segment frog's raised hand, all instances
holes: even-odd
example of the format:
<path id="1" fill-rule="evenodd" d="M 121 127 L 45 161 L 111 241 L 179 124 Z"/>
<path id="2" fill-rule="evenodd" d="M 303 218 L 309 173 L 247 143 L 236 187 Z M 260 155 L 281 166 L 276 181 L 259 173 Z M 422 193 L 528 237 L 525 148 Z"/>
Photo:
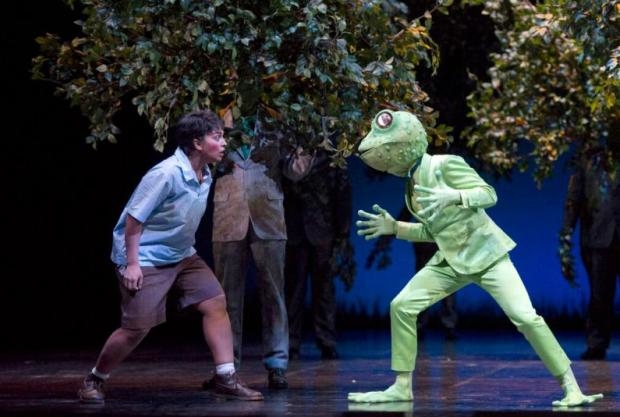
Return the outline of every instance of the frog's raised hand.
<path id="1" fill-rule="evenodd" d="M 369 240 L 384 235 L 396 234 L 396 221 L 386 210 L 375 204 L 372 208 L 376 214 L 370 213 L 363 210 L 358 210 L 358 215 L 367 220 L 359 220 L 355 223 L 359 230 L 358 230 L 357 234 L 361 236 L 365 236 L 365 240 Z"/>
<path id="2" fill-rule="evenodd" d="M 417 185 L 414 186 L 414 190 L 419 193 L 426 194 L 417 198 L 417 201 L 426 207 L 419 212 L 419 216 L 426 217 L 429 213 L 428 221 L 432 222 L 443 209 L 451 205 L 456 205 L 461 203 L 461 195 L 459 191 L 448 186 L 443 179 L 442 172 L 438 169 L 435 173 L 438 185 L 437 187 L 428 187 Z"/>

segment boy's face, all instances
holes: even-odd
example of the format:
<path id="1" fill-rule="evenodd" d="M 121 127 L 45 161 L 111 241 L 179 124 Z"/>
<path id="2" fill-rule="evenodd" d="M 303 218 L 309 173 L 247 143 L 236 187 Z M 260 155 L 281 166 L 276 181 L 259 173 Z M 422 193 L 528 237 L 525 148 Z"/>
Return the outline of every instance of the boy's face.
<path id="1" fill-rule="evenodd" d="M 223 130 L 215 130 L 205 135 L 205 136 L 201 142 L 199 142 L 199 149 L 207 162 L 207 163 L 220 162 L 224 156 L 225 152 L 226 142 L 223 136 Z"/>

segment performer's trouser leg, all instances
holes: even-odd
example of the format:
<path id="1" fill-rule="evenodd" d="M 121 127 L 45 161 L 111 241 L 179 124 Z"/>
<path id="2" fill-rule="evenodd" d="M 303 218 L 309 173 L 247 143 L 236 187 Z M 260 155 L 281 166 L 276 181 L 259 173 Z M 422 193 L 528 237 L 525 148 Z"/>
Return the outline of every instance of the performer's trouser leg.
<path id="1" fill-rule="evenodd" d="M 263 351 L 263 364 L 268 369 L 279 368 L 287 370 L 288 365 L 289 338 L 288 329 L 288 321 L 284 290 L 284 282 L 285 240 L 266 240 L 254 239 L 250 245 L 252 254 L 256 268 L 258 289 L 261 306 L 262 339 Z"/>
<path id="2" fill-rule="evenodd" d="M 306 307 L 306 297 L 308 277 L 309 253 L 309 244 L 305 239 L 302 243 L 286 245 L 285 275 L 285 298 L 288 317 L 289 329 L 289 349 L 299 351 L 303 337 L 304 311 Z"/>
<path id="3" fill-rule="evenodd" d="M 398 372 L 410 372 L 414 370 L 417 353 L 417 320 L 418 314 L 443 298 L 466 285 L 469 281 L 458 279 L 447 263 L 444 262 L 438 265 L 426 266 L 415 275 L 392 301 L 390 305 L 391 331 L 391 369 Z"/>
<path id="4" fill-rule="evenodd" d="M 614 302 L 616 291 L 616 283 L 620 273 L 620 257 L 616 254 L 620 253 L 620 239 L 616 239 L 609 248 L 582 248 L 581 254 L 584 265 L 587 272 L 590 289 L 590 297 L 587 311 L 586 322 L 587 348 L 594 350 L 606 351 L 609 347 L 613 331 L 614 315 Z"/>
<path id="5" fill-rule="evenodd" d="M 531 303 L 529 296 L 517 271 L 507 255 L 483 272 L 475 282 L 490 294 L 496 301 L 511 321 L 525 337 L 552 375 L 557 377 L 565 373 L 570 366 L 570 361 L 555 337 L 542 317 L 537 314 Z"/>
<path id="6" fill-rule="evenodd" d="M 313 323 L 317 346 L 322 349 L 325 348 L 334 348 L 336 345 L 336 304 L 334 278 L 331 274 L 330 260 L 333 250 L 333 246 L 331 242 L 326 244 L 320 244 L 314 245 L 310 272 L 312 285 L 312 307 Z"/>

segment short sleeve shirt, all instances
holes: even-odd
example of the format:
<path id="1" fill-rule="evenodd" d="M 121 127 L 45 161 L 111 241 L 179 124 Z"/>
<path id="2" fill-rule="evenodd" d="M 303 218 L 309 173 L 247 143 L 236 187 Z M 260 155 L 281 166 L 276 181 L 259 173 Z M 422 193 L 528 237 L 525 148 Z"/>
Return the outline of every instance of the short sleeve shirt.
<path id="1" fill-rule="evenodd" d="M 126 265 L 125 230 L 127 215 L 130 215 L 143 224 L 139 246 L 139 261 L 141 266 L 160 266 L 175 263 L 197 252 L 194 247 L 196 232 L 206 208 L 208 195 L 212 182 L 212 177 L 209 169 L 205 166 L 203 181 L 199 183 L 187 157 L 181 149 L 177 148 L 174 154 L 153 167 L 144 176 L 134 191 L 123 211 L 113 231 L 113 244 L 111 258 L 116 265 Z"/>

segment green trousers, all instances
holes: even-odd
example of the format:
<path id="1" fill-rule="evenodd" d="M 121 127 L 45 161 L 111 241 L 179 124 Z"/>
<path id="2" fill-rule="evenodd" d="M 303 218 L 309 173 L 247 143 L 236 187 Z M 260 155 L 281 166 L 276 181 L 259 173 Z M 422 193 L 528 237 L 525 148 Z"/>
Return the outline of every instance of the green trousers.
<path id="1" fill-rule="evenodd" d="M 552 375 L 557 377 L 565 373 L 570 366 L 570 361 L 562 348 L 544 320 L 534 309 L 526 289 L 518 273 L 507 254 L 490 267 L 476 274 L 468 275 L 460 275 L 449 266 L 445 261 L 437 265 L 427 265 L 416 274 L 392 301 L 390 305 L 391 329 L 391 369 L 398 372 L 410 372 L 414 370 L 417 353 L 417 318 L 419 313 L 445 297 L 472 283 L 478 285 L 492 296 L 510 320 L 525 337 Z"/>

